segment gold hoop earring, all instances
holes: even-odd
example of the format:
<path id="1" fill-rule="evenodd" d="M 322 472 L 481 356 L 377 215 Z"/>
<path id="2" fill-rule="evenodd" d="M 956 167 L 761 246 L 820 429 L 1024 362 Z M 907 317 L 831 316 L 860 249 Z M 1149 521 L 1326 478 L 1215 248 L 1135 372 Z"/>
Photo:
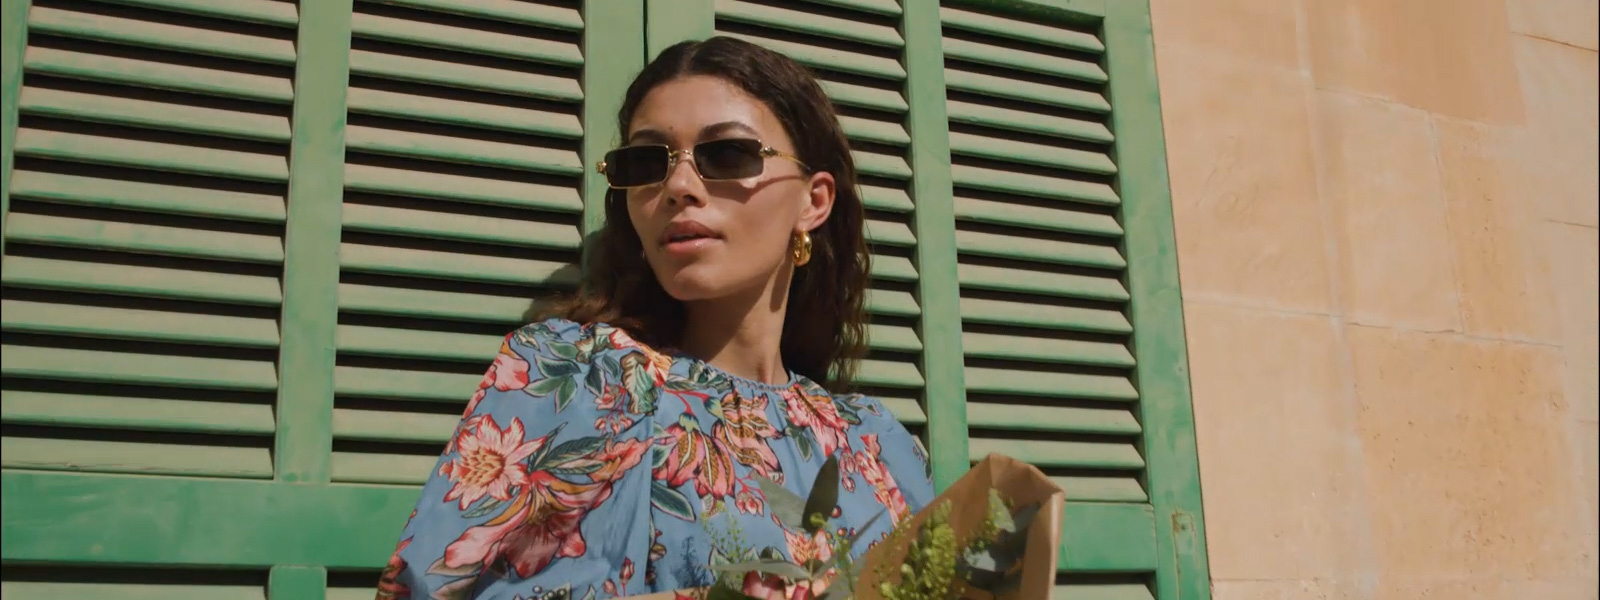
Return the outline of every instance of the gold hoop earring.
<path id="1" fill-rule="evenodd" d="M 791 255 L 794 262 L 795 266 L 803 266 L 809 262 L 811 258 L 813 244 L 808 232 L 804 231 L 799 231 L 791 238 Z"/>

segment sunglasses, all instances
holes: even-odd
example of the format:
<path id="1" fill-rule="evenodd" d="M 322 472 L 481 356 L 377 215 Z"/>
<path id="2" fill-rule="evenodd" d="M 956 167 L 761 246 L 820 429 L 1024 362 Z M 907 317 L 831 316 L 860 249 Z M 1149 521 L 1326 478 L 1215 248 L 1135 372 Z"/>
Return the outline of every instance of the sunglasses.
<path id="1" fill-rule="evenodd" d="M 766 145 L 761 140 L 735 138 L 703 142 L 695 145 L 691 150 L 671 150 L 667 145 L 640 145 L 621 147 L 608 152 L 596 169 L 605 175 L 611 188 L 633 188 L 657 184 L 664 181 L 677 162 L 687 157 L 702 180 L 739 180 L 757 176 L 763 173 L 766 157 L 777 157 L 789 159 L 806 168 L 805 164 L 797 157 Z"/>

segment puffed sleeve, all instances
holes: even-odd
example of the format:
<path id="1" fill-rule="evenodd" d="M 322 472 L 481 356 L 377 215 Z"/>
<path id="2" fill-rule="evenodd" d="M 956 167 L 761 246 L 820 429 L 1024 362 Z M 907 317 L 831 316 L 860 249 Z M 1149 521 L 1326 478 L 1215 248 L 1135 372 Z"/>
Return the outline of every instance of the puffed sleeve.
<path id="1" fill-rule="evenodd" d="M 927 454 L 920 443 L 894 416 L 881 402 L 871 397 L 854 396 L 849 402 L 861 405 L 865 409 L 858 412 L 862 423 L 856 427 L 865 450 L 858 461 L 863 475 L 874 488 L 879 501 L 891 510 L 898 520 L 904 510 L 915 514 L 935 498 Z"/>
<path id="2" fill-rule="evenodd" d="M 595 337 L 593 328 L 558 319 L 528 325 L 506 338 L 421 493 L 421 497 L 380 580 L 378 598 L 482 600 L 539 597 L 570 585 L 570 598 L 610 598 L 641 590 L 649 547 L 648 505 L 650 417 L 631 411 L 622 388 L 598 358 L 606 351 L 607 336 Z"/>

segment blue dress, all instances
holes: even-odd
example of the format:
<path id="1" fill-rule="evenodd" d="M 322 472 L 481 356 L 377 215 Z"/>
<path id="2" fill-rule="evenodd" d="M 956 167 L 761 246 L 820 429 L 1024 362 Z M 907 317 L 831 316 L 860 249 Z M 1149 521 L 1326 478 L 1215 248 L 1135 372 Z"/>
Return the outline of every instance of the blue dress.
<path id="1" fill-rule="evenodd" d="M 829 527 L 852 532 L 883 512 L 860 539 L 880 541 L 898 518 L 921 508 L 934 498 L 925 452 L 879 401 L 857 395 L 833 396 L 807 379 L 792 375 L 789 385 L 773 386 L 731 376 L 695 358 L 660 352 L 640 344 L 616 327 L 552 319 L 523 327 L 507 337 L 428 482 L 380 581 L 378 598 L 537 599 L 603 599 L 708 585 L 715 553 L 731 550 L 725 540 L 742 537 L 740 549 L 774 551 L 796 562 L 831 556 L 825 539 L 784 528 L 772 514 L 754 478 L 767 477 L 804 497 L 827 456 L 839 457 L 842 492 Z"/>

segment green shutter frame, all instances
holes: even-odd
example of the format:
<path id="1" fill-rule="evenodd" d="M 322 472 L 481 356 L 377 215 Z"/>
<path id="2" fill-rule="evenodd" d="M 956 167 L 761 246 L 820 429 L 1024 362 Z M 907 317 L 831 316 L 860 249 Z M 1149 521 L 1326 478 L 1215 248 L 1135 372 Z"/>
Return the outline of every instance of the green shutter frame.
<path id="1" fill-rule="evenodd" d="M 494 3 L 454 0 L 345 0 L 340 2 L 108 0 L 69 3 L 4 0 L 0 190 L 4 349 L 3 592 L 26 596 L 138 593 L 175 598 L 370 598 L 372 580 L 500 334 L 520 320 L 533 294 L 576 284 L 585 240 L 602 225 L 605 182 L 589 166 L 619 141 L 614 118 L 626 85 L 648 57 L 675 42 L 724 32 L 781 50 L 815 69 L 839 107 L 861 171 L 874 256 L 871 353 L 861 381 L 929 444 L 936 484 L 944 487 L 991 450 L 1037 463 L 1069 490 L 1058 593 L 1061 597 L 1184 600 L 1209 597 L 1179 288 L 1146 0 L 966 0 L 941 3 L 885 0 L 606 0 Z M 163 566 L 156 576 L 121 565 Z"/>

